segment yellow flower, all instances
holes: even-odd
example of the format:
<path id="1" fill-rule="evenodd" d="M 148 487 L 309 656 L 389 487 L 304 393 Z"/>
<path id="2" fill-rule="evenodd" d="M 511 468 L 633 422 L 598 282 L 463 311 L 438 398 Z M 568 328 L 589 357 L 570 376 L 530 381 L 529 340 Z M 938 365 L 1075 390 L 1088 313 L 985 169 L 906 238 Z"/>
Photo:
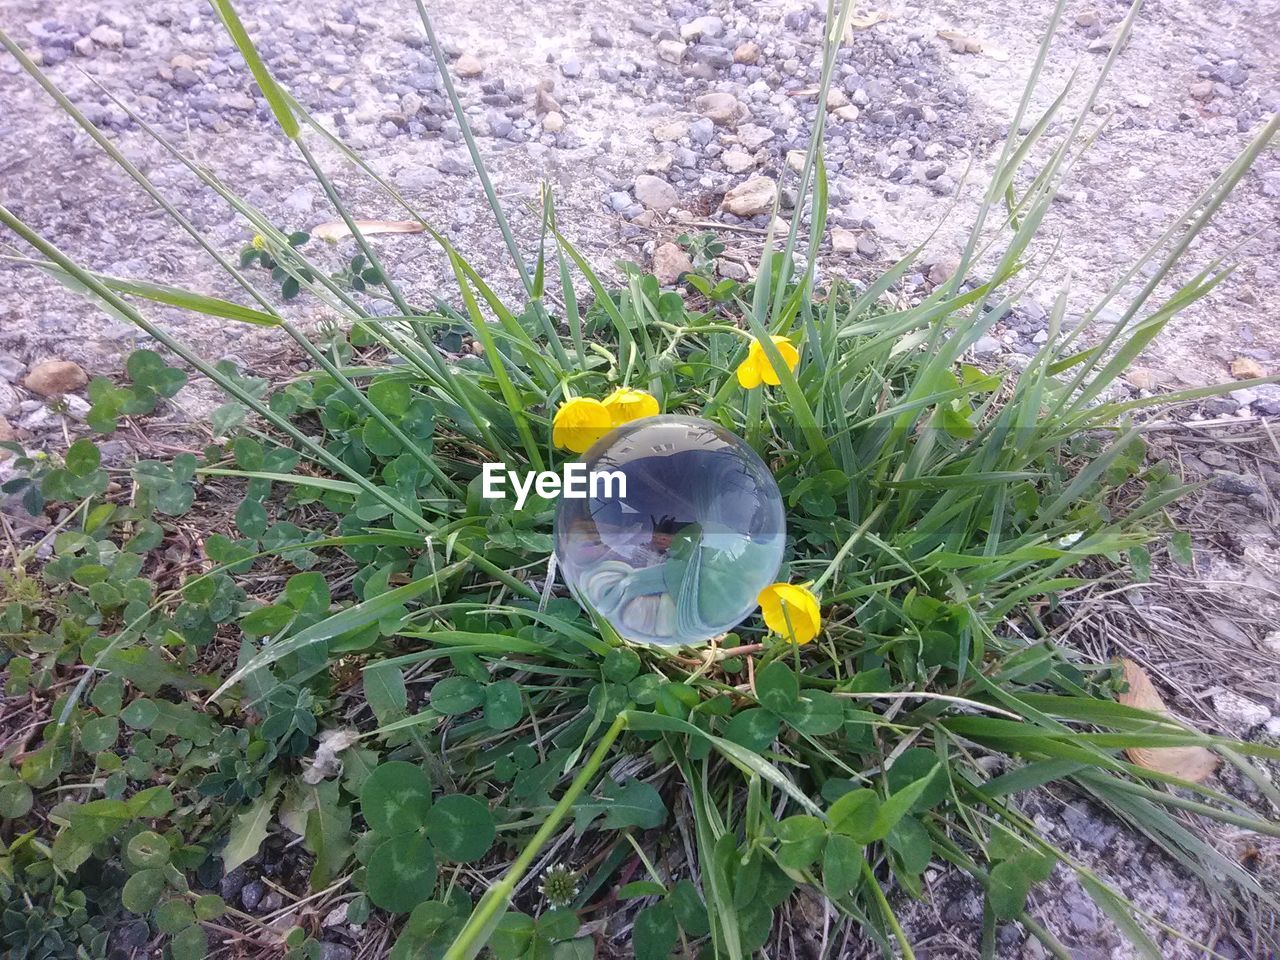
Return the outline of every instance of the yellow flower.
<path id="1" fill-rule="evenodd" d="M 753 340 L 749 348 L 748 356 L 738 367 L 736 372 L 739 384 L 745 389 L 753 389 L 761 384 L 776 385 L 780 383 L 779 376 L 764 351 L 762 344 L 759 340 Z M 788 370 L 794 371 L 799 361 L 798 349 L 785 337 L 779 336 L 770 336 Z"/>
<path id="2" fill-rule="evenodd" d="M 576 453 L 583 453 L 613 428 L 614 423 L 610 410 L 600 401 L 592 398 L 578 397 L 569 399 L 558 408 L 553 421 L 553 444 Z"/>
<path id="3" fill-rule="evenodd" d="M 259 234 L 255 234 L 252 238 L 251 245 L 255 250 L 266 250 L 266 241 L 263 235 Z"/>
<path id="4" fill-rule="evenodd" d="M 603 404 L 610 412 L 614 427 L 642 418 L 658 415 L 661 409 L 656 398 L 644 391 L 626 387 L 619 387 L 603 400 Z"/>
<path id="5" fill-rule="evenodd" d="M 759 594 L 758 599 L 766 625 L 774 632 L 799 644 L 807 643 L 814 639 L 821 626 L 820 606 L 816 597 L 806 586 L 783 583 L 776 583 L 764 588 Z"/>

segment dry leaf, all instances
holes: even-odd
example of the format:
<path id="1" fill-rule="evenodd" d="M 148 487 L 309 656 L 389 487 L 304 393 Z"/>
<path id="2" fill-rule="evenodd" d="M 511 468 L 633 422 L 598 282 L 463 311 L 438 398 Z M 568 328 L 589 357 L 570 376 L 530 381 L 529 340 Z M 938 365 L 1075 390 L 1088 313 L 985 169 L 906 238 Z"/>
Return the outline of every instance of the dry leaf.
<path id="1" fill-rule="evenodd" d="M 1251 379 L 1265 376 L 1264 370 L 1258 362 L 1250 358 L 1240 357 L 1230 361 L 1230 372 L 1235 379 Z"/>
<path id="2" fill-rule="evenodd" d="M 1161 748 L 1133 748 L 1125 751 L 1129 759 L 1138 766 L 1193 782 L 1200 782 L 1212 774 L 1218 763 L 1217 756 L 1206 748 L 1194 746 Z M 1143 668 L 1131 660 L 1122 659 L 1123 673 L 1129 689 L 1118 697 L 1120 704 L 1167 715 L 1168 711 L 1161 697 Z"/>
<path id="3" fill-rule="evenodd" d="M 356 219 L 354 222 L 363 235 L 421 233 L 426 228 L 418 221 L 393 221 Z M 329 242 L 334 242 L 352 234 L 344 221 L 330 221 L 318 225 L 309 231 L 311 236 Z"/>
<path id="4" fill-rule="evenodd" d="M 873 11 L 866 14 L 851 14 L 844 36 L 845 43 L 849 41 L 853 32 L 869 29 L 879 23 L 892 19 L 892 15 L 886 11 Z"/>
<path id="5" fill-rule="evenodd" d="M 982 51 L 982 43 L 978 40 L 953 30 L 939 30 L 937 36 L 948 42 L 954 52 L 976 54 Z"/>
<path id="6" fill-rule="evenodd" d="M 358 730 L 337 728 L 323 731 L 318 738 L 318 743 L 314 756 L 304 770 L 301 779 L 308 784 L 315 785 L 328 778 L 340 775 L 343 767 L 339 754 L 360 740 L 361 735 Z"/>

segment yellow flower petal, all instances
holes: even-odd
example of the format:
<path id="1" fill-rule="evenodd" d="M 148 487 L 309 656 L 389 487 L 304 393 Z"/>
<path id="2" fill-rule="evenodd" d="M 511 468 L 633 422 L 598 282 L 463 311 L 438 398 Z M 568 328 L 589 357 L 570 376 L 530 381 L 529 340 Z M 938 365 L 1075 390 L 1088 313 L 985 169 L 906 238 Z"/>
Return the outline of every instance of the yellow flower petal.
<path id="1" fill-rule="evenodd" d="M 816 596 L 804 586 L 782 583 L 776 583 L 766 587 L 760 592 L 758 599 L 766 625 L 774 632 L 799 644 L 808 643 L 815 638 L 821 627 L 820 607 Z"/>
<path id="2" fill-rule="evenodd" d="M 753 340 L 750 345 L 747 358 L 739 367 L 737 372 L 740 385 L 747 389 L 753 388 L 761 383 L 772 385 L 780 385 L 780 378 L 759 340 Z M 799 352 L 787 337 L 773 335 L 771 339 L 789 370 L 794 372 L 799 360 Z"/>
<path id="3" fill-rule="evenodd" d="M 262 234 L 256 234 L 252 237 L 251 246 L 257 250 L 265 250 L 266 246 L 266 241 Z"/>
<path id="4" fill-rule="evenodd" d="M 610 411 L 614 427 L 642 418 L 658 415 L 661 409 L 656 398 L 644 391 L 627 387 L 619 387 L 603 401 L 604 406 Z"/>
<path id="5" fill-rule="evenodd" d="M 577 453 L 583 453 L 613 428 L 614 424 L 609 410 L 601 401 L 590 398 L 570 398 L 560 406 L 554 417 L 552 439 L 555 446 Z"/>

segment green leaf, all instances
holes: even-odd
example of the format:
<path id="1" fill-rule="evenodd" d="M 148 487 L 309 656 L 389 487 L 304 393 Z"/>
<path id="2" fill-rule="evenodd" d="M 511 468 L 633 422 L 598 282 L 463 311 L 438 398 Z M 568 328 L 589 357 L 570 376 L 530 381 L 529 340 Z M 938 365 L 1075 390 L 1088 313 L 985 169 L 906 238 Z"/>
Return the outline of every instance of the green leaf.
<path id="1" fill-rule="evenodd" d="M 328 612 L 331 602 L 331 596 L 328 583 L 323 574 L 315 571 L 310 571 L 292 575 L 286 583 L 284 594 L 285 601 L 298 612 L 309 615 L 322 616 Z"/>
<path id="2" fill-rule="evenodd" d="M 191 926 L 197 921 L 191 906 L 185 900 L 175 899 L 166 902 L 157 908 L 154 916 L 157 929 L 163 934 L 174 935 Z"/>
<path id="3" fill-rule="evenodd" d="M 126 850 L 126 856 L 131 864 L 140 868 L 161 868 L 169 862 L 171 851 L 169 840 L 154 831 L 142 831 L 129 840 Z"/>
<path id="4" fill-rule="evenodd" d="M 352 851 L 351 829 L 352 815 L 350 806 L 339 803 L 339 783 L 335 780 L 326 780 L 308 788 L 314 803 L 308 814 L 304 834 L 304 847 L 316 857 L 309 880 L 312 889 L 320 889 L 326 886 L 338 875 Z"/>
<path id="5" fill-rule="evenodd" d="M 823 853 L 823 883 L 828 893 L 833 896 L 842 896 L 852 891 L 859 883 L 862 876 L 864 860 L 861 844 L 852 838 L 843 834 L 836 833 L 830 835 Z"/>
<path id="6" fill-rule="evenodd" d="M 380 662 L 365 668 L 362 675 L 365 697 L 380 725 L 385 724 L 402 716 L 407 708 L 407 692 L 403 674 L 399 666 L 393 663 Z"/>
<path id="7" fill-rule="evenodd" d="M 707 908 L 695 885 L 689 879 L 682 879 L 675 884 L 668 899 L 672 906 L 680 926 L 688 935 L 694 938 L 704 936 L 710 932 L 710 923 Z"/>
<path id="8" fill-rule="evenodd" d="M 166 886 L 164 870 L 158 869 L 145 869 L 137 872 L 128 878 L 121 890 L 121 901 L 126 910 L 136 914 L 146 914 L 155 907 Z"/>
<path id="9" fill-rule="evenodd" d="M 427 832 L 439 853 L 446 859 L 459 862 L 470 862 L 483 857 L 492 844 L 495 836 L 495 823 L 487 805 L 474 797 L 463 795 L 445 795 L 434 802 L 426 816 Z"/>
<path id="10" fill-rule="evenodd" d="M 644 908 L 637 916 L 633 927 L 632 941 L 635 960 L 667 960 L 678 939 L 678 933 L 674 911 L 667 903 L 663 902 Z"/>
<path id="11" fill-rule="evenodd" d="M 1018 860 L 1014 859 L 995 864 L 990 873 L 987 888 L 987 895 L 992 911 L 999 920 L 1010 920 L 1017 918 L 1025 908 L 1026 900 L 1032 885 L 1032 880 L 1022 868 Z"/>
<path id="12" fill-rule="evenodd" d="M 788 665 L 780 661 L 773 661 L 756 674 L 756 691 L 758 700 L 762 706 L 784 717 L 795 705 L 799 698 L 799 684 L 797 678 Z"/>
<path id="13" fill-rule="evenodd" d="M 1172 559 L 1181 566 L 1193 566 L 1194 557 L 1191 536 L 1187 531 L 1178 531 L 1172 536 L 1169 547 L 1169 552 Z"/>
<path id="14" fill-rule="evenodd" d="M 575 809 L 575 828 L 580 835 L 599 815 L 604 814 L 603 824 L 604 829 L 620 829 L 631 827 L 650 829 L 661 825 L 667 818 L 667 810 L 657 789 L 645 782 L 633 779 L 621 785 L 609 778 L 603 785 L 603 799 L 583 799 Z"/>
<path id="15" fill-rule="evenodd" d="M 524 706 L 520 688 L 514 681 L 504 680 L 489 684 L 485 689 L 484 718 L 490 728 L 498 731 L 510 729 L 519 723 L 524 713 Z"/>
<path id="16" fill-rule="evenodd" d="M 227 909 L 226 903 L 221 896 L 214 894 L 207 894 L 197 897 L 194 906 L 195 917 L 201 921 L 208 921 L 215 920 L 224 915 Z"/>
<path id="17" fill-rule="evenodd" d="M 732 717 L 723 732 L 724 738 L 757 753 L 762 753 L 776 740 L 780 727 L 778 716 L 769 710 L 759 707 L 753 707 L 739 712 Z"/>
<path id="18" fill-rule="evenodd" d="M 421 831 L 387 839 L 374 850 L 367 865 L 367 893 L 374 904 L 391 912 L 406 913 L 431 897 L 437 877 L 435 853 L 427 837 Z"/>
<path id="19" fill-rule="evenodd" d="M 275 801 L 281 782 L 278 776 L 271 778 L 263 792 L 248 807 L 237 814 L 232 822 L 227 843 L 222 854 L 224 874 L 230 872 L 256 855 L 267 836 Z"/>
<path id="20" fill-rule="evenodd" d="M 639 655 L 633 650 L 627 647 L 617 647 L 610 650 L 604 659 L 602 666 L 602 675 L 606 680 L 616 683 L 628 683 L 640 672 L 641 662 Z"/>
<path id="21" fill-rule="evenodd" d="M 173 960 L 205 960 L 209 955 L 209 949 L 208 938 L 203 928 L 198 925 L 192 925 L 183 930 L 172 939 L 169 947 Z"/>
<path id="22" fill-rule="evenodd" d="M 802 733 L 814 736 L 830 734 L 840 729 L 845 721 L 844 705 L 840 699 L 824 691 L 807 689 L 800 692 L 797 701 L 784 712 L 779 711 L 790 726 Z"/>
<path id="23" fill-rule="evenodd" d="M 1144 546 L 1134 546 L 1129 548 L 1128 555 L 1134 581 L 1139 582 L 1148 582 L 1151 578 L 1151 561 L 1150 552 Z"/>
<path id="24" fill-rule="evenodd" d="M 779 845 L 776 854 L 777 862 L 783 867 L 796 870 L 804 870 L 817 860 L 821 854 L 828 834 L 826 825 L 817 817 L 806 815 L 796 815 L 785 819 L 778 824 L 776 829 Z"/>
<path id="25" fill-rule="evenodd" d="M 103 677 L 97 681 L 89 698 L 92 706 L 107 716 L 114 716 L 120 713 L 123 699 L 124 684 L 120 677 L 112 675 Z"/>
<path id="26" fill-rule="evenodd" d="M 934 807 L 946 797 L 948 782 L 946 775 L 932 776 L 941 763 L 937 753 L 923 748 L 912 748 L 902 753 L 887 771 L 886 781 L 891 794 L 901 791 L 914 782 L 928 778 L 928 783 L 911 808 L 911 812 L 919 813 Z"/>
<path id="27" fill-rule="evenodd" d="M 404 761 L 391 761 L 379 765 L 364 783 L 360 795 L 361 811 L 370 828 L 381 835 L 393 837 L 412 832 L 423 826 L 431 806 L 430 784 L 422 768 Z"/>
<path id="28" fill-rule="evenodd" d="M 432 687 L 430 697 L 432 708 L 447 716 L 464 714 L 480 706 L 485 696 L 483 687 L 475 681 L 465 677 L 453 676 L 439 681 Z"/>
<path id="29" fill-rule="evenodd" d="M 843 795 L 832 804 L 828 812 L 828 817 L 831 830 L 843 834 L 864 845 L 877 839 L 877 822 L 880 806 L 879 798 L 874 790 L 867 788 L 859 788 Z"/>
<path id="30" fill-rule="evenodd" d="M 27 783 L 20 781 L 11 781 L 0 785 L 0 817 L 7 819 L 17 819 L 26 815 L 30 810 L 33 804 L 33 791 Z"/>
<path id="31" fill-rule="evenodd" d="M 379 378 L 370 383 L 366 394 L 371 403 L 390 418 L 397 418 L 408 412 L 412 399 L 412 393 L 408 382 L 400 378 Z"/>
<path id="32" fill-rule="evenodd" d="M 256 538 L 260 537 L 266 532 L 269 521 L 265 508 L 257 499 L 245 498 L 237 509 L 235 515 L 236 526 L 245 537 Z"/>
<path id="33" fill-rule="evenodd" d="M 87 719 L 80 728 L 81 747 L 88 753 L 93 754 L 114 746 L 119 736 L 119 720 L 113 716 L 105 716 Z"/>
<path id="34" fill-rule="evenodd" d="M 92 475 L 99 467 L 101 460 L 100 452 L 94 443 L 86 438 L 81 438 L 72 443 L 67 452 L 65 460 L 66 469 L 75 476 L 83 478 Z"/>
<path id="35" fill-rule="evenodd" d="M 114 799 L 97 799 L 80 804 L 72 808 L 68 813 L 69 825 L 68 829 L 79 839 L 90 844 L 95 844 L 111 836 L 134 817 L 125 801 Z"/>

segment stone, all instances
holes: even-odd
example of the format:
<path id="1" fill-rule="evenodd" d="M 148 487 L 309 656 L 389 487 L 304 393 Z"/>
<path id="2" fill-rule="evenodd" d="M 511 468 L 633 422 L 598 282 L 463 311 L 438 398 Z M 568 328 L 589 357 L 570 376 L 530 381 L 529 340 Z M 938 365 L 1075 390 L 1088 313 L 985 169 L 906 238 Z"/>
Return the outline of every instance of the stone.
<path id="1" fill-rule="evenodd" d="M 1259 478 L 1250 474 L 1238 473 L 1225 470 L 1215 470 L 1209 485 L 1214 490 L 1238 496 L 1247 496 L 1264 493 L 1264 485 Z"/>
<path id="2" fill-rule="evenodd" d="M 738 281 L 746 281 L 749 276 L 746 266 L 739 262 L 722 258 L 718 260 L 716 265 L 718 274 L 722 277 Z"/>
<path id="3" fill-rule="evenodd" d="M 1149 109 L 1153 103 L 1153 98 L 1146 94 L 1135 92 L 1128 92 L 1125 96 L 1126 102 L 1131 106 L 1140 109 Z"/>
<path id="4" fill-rule="evenodd" d="M 724 27 L 723 19 L 716 16 L 708 15 L 699 17 L 681 26 L 680 31 L 681 39 L 686 41 L 700 39 L 704 37 L 715 39 L 723 35 Z"/>
<path id="5" fill-rule="evenodd" d="M 0 381 L 0 415 L 14 415 L 18 413 L 20 409 L 21 399 L 17 390 L 5 382 Z"/>
<path id="6" fill-rule="evenodd" d="M 668 120 L 657 124 L 652 130 L 655 140 L 662 142 L 674 142 L 682 139 L 689 134 L 690 125 L 682 120 Z"/>
<path id="7" fill-rule="evenodd" d="M 1208 100 L 1213 94 L 1213 83 L 1209 80 L 1202 80 L 1191 84 L 1189 90 L 1190 94 L 1194 99 L 1203 100 Z"/>
<path id="8" fill-rule="evenodd" d="M 1223 690 L 1214 694 L 1211 699 L 1215 711 L 1224 722 L 1237 728 L 1237 732 L 1242 734 L 1267 722 L 1271 716 L 1271 711 L 1264 705 L 1229 690 Z"/>
<path id="9" fill-rule="evenodd" d="M 768 128 L 749 123 L 738 127 L 736 134 L 739 143 L 747 150 L 753 152 L 759 149 L 776 135 Z"/>
<path id="10" fill-rule="evenodd" d="M 690 125 L 689 130 L 689 136 L 697 144 L 704 146 L 711 142 L 715 135 L 715 125 L 713 121 L 706 117 L 702 117 Z"/>
<path id="11" fill-rule="evenodd" d="M 16 431 L 4 415 L 0 415 L 0 442 L 10 442 L 16 440 Z M 0 448 L 0 462 L 12 456 L 12 452 L 6 449 Z"/>
<path id="12" fill-rule="evenodd" d="M 697 97 L 695 105 L 699 113 L 708 118 L 718 125 L 727 126 L 735 124 L 745 112 L 745 108 L 733 94 L 722 92 L 714 92 Z"/>
<path id="13" fill-rule="evenodd" d="M 614 44 L 612 37 L 605 26 L 597 24 L 591 27 L 590 34 L 590 38 L 593 45 L 604 48 L 611 48 Z"/>
<path id="14" fill-rule="evenodd" d="M 1084 801 L 1077 801 L 1063 806 L 1061 813 L 1061 819 L 1073 838 L 1084 846 L 1096 850 L 1103 850 L 1109 846 L 1119 830 L 1115 822 L 1100 815 L 1095 815 L 1091 807 Z"/>
<path id="15" fill-rule="evenodd" d="M 873 257 L 878 254 L 879 248 L 875 240 L 869 235 L 864 234 L 858 238 L 856 247 L 859 254 L 866 257 Z"/>
<path id="16" fill-rule="evenodd" d="M 222 95 L 219 99 L 219 105 L 227 109 L 243 112 L 252 112 L 255 108 L 254 98 L 245 92 L 232 92 Z"/>
<path id="17" fill-rule="evenodd" d="M 563 60 L 560 66 L 560 71 L 563 76 L 567 78 L 575 78 L 581 75 L 583 70 L 583 65 L 579 59 L 571 56 Z"/>
<path id="18" fill-rule="evenodd" d="M 484 71 L 484 65 L 478 58 L 470 54 L 463 54 L 455 61 L 454 68 L 454 73 L 460 77 L 471 78 L 480 76 Z"/>
<path id="19" fill-rule="evenodd" d="M 1150 391 L 1155 389 L 1158 381 L 1155 371 L 1141 366 L 1129 367 L 1125 374 L 1125 379 L 1134 387 L 1139 390 Z"/>
<path id="20" fill-rule="evenodd" d="M 1229 367 L 1232 377 L 1236 379 L 1253 379 L 1265 376 L 1265 372 L 1262 366 L 1255 360 L 1249 357 L 1237 357 L 1230 362 Z"/>
<path id="21" fill-rule="evenodd" d="M 356 25 L 332 20 L 326 22 L 325 26 L 330 33 L 342 39 L 353 39 L 356 33 Z"/>
<path id="22" fill-rule="evenodd" d="M 0 379 L 10 383 L 15 383 L 19 381 L 25 369 L 24 364 L 12 355 L 0 355 Z"/>
<path id="23" fill-rule="evenodd" d="M 557 111 L 551 111 L 544 116 L 542 120 L 542 127 L 545 132 L 557 133 L 563 130 L 565 122 L 562 114 Z"/>
<path id="24" fill-rule="evenodd" d="M 726 170 L 731 173 L 740 174 L 756 167 L 756 161 L 750 154 L 740 150 L 727 150 L 720 158 Z"/>
<path id="25" fill-rule="evenodd" d="M 658 177 L 647 174 L 642 174 L 636 178 L 634 185 L 634 193 L 636 200 L 645 207 L 658 213 L 666 213 L 678 204 L 678 196 L 674 187 L 666 181 Z"/>
<path id="26" fill-rule="evenodd" d="M 856 251 L 858 244 L 858 235 L 855 231 L 837 227 L 831 229 L 831 241 L 833 251 L 838 254 L 849 254 Z"/>
<path id="27" fill-rule="evenodd" d="M 73 48 L 76 54 L 85 57 L 91 57 L 96 51 L 96 47 L 93 40 L 87 36 L 77 39 L 74 43 Z"/>
<path id="28" fill-rule="evenodd" d="M 797 149 L 788 151 L 785 158 L 786 166 L 798 174 L 803 171 L 806 160 L 806 151 Z"/>
<path id="29" fill-rule="evenodd" d="M 745 41 L 737 46 L 733 52 L 733 59 L 735 63 L 748 65 L 755 64 L 759 59 L 761 52 L 761 48 L 753 41 Z"/>
<path id="30" fill-rule="evenodd" d="M 755 176 L 738 185 L 726 193 L 721 206 L 727 212 L 740 217 L 751 217 L 771 212 L 777 200 L 778 194 L 777 183 L 771 178 L 764 176 Z"/>
<path id="31" fill-rule="evenodd" d="M 76 362 L 61 360 L 50 360 L 35 365 L 22 383 L 26 388 L 42 396 L 49 397 L 61 395 L 84 387 L 89 382 L 85 372 Z"/>
<path id="32" fill-rule="evenodd" d="M 674 162 L 674 157 L 669 153 L 664 151 L 649 160 L 646 164 L 646 169 L 654 173 L 664 173 L 671 169 Z"/>
<path id="33" fill-rule="evenodd" d="M 109 49 L 120 49 L 124 44 L 124 37 L 121 31 L 105 24 L 102 24 L 94 28 L 89 35 L 90 39 L 99 46 Z"/>
<path id="34" fill-rule="evenodd" d="M 653 273 L 661 285 L 671 285 L 677 283 L 681 275 L 693 271 L 693 264 L 686 252 L 676 244 L 668 242 L 659 245 L 656 249 L 653 256 Z"/>
<path id="35" fill-rule="evenodd" d="M 981 356 L 991 356 L 999 354 L 1001 350 L 1001 343 L 993 337 L 989 336 L 982 336 L 974 345 L 973 350 L 976 355 Z"/>
<path id="36" fill-rule="evenodd" d="M 244 884 L 241 890 L 240 897 L 241 903 L 245 910 L 252 911 L 259 905 L 265 892 L 265 885 L 259 880 L 253 880 Z"/>
<path id="37" fill-rule="evenodd" d="M 673 64 L 680 64 L 685 56 L 688 45 L 678 40 L 668 39 L 658 42 L 657 49 L 659 58 Z"/>

